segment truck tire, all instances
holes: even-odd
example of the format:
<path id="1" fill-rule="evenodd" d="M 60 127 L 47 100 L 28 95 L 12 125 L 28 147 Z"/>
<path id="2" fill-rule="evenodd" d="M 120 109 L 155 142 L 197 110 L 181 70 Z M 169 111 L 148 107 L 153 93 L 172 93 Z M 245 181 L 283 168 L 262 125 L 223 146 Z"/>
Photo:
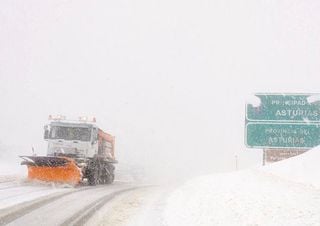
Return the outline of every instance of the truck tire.
<path id="1" fill-rule="evenodd" d="M 107 177 L 105 183 L 107 184 L 111 184 L 115 181 L 114 180 L 115 177 L 113 173 Z"/>
<path id="2" fill-rule="evenodd" d="M 99 183 L 99 179 L 98 170 L 97 171 L 94 167 L 94 170 L 93 168 L 89 174 L 88 179 L 89 186 L 90 185 L 92 185 L 93 186 L 98 184 Z"/>
<path id="3" fill-rule="evenodd" d="M 107 176 L 108 178 L 107 173 L 107 172 L 105 168 L 103 168 L 102 171 L 100 180 L 102 184 L 106 184 L 107 182 Z"/>

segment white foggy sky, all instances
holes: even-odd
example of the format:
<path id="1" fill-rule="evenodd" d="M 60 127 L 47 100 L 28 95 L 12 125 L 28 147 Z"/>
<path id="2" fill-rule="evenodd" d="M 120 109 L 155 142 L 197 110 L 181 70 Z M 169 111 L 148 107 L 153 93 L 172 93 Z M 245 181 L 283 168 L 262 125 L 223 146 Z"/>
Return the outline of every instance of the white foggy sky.
<path id="1" fill-rule="evenodd" d="M 233 0 L 222 1 L 143 0 L 137 1 L 121 0 L 117 1 L 53 0 L 1 0 L 0 8 L 0 144 L 18 147 L 22 154 L 29 153 L 32 145 L 39 152 L 45 153 L 46 145 L 42 139 L 43 127 L 49 114 L 63 114 L 67 116 L 94 115 L 103 129 L 116 135 L 116 149 L 119 161 L 128 162 L 150 162 L 144 165 L 187 172 L 197 169 L 198 174 L 234 169 L 234 154 L 239 155 L 241 167 L 260 163 L 260 150 L 246 150 L 244 143 L 244 109 L 246 97 L 255 92 L 319 92 L 320 51 L 320 2 L 313 0 L 253 1 Z"/>

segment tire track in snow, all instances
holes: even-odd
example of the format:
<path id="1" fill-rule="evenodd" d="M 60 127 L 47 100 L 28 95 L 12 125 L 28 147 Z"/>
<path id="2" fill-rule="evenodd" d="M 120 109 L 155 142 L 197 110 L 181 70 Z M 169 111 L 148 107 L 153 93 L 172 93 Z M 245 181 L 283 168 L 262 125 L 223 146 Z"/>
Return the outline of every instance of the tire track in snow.
<path id="1" fill-rule="evenodd" d="M 112 201 L 112 205 L 107 205 L 101 209 L 98 213 L 89 220 L 85 225 L 98 225 L 105 226 L 109 225 L 118 226 L 125 226 L 123 225 L 134 226 L 148 225 L 159 226 L 167 226 L 166 222 L 164 218 L 164 210 L 167 198 L 173 187 L 169 186 L 150 185 L 144 189 L 140 189 L 132 192 L 129 192 L 116 198 L 118 201 Z"/>
<path id="2" fill-rule="evenodd" d="M 19 193 L 11 195 L 12 196 L 7 196 L 5 197 L 0 199 L 0 201 L 6 200 L 12 198 L 17 198 L 15 197 L 23 196 L 27 194 L 38 193 L 36 192 L 47 191 L 51 189 L 49 188 L 44 188 L 40 189 L 32 191 L 23 191 Z M 15 188 L 20 188 L 20 186 L 14 186 L 16 187 L 12 187 Z"/>
<path id="3" fill-rule="evenodd" d="M 114 192 L 103 196 L 99 199 L 91 203 L 83 208 L 61 224 L 61 226 L 81 226 L 85 225 L 88 220 L 100 209 L 106 204 L 117 196 L 124 193 L 138 189 L 145 188 L 141 186 L 139 187 L 133 187 Z"/>
<path id="4" fill-rule="evenodd" d="M 96 189 L 96 187 L 92 188 L 93 187 L 85 187 L 83 188 L 63 193 L 61 194 L 55 194 L 48 196 L 50 197 L 41 198 L 23 203 L 15 205 L 15 206 L 4 209 L 0 211 L 0 226 L 5 225 L 29 213 L 47 204 L 66 196 L 79 192 L 90 189 Z"/>
<path id="5" fill-rule="evenodd" d="M 0 175 L 0 184 L 11 182 L 17 182 L 17 180 L 19 181 L 23 179 L 23 177 L 18 175 Z"/>
<path id="6" fill-rule="evenodd" d="M 11 183 L 16 181 L 16 179 L 8 178 L 3 179 L 0 175 L 0 185 L 7 183 L 10 183 L 11 181 Z"/>
<path id="7" fill-rule="evenodd" d="M 2 186 L 0 186 L 0 190 L 5 190 L 14 188 L 21 187 L 21 184 L 18 184 L 8 183 L 8 185 Z"/>

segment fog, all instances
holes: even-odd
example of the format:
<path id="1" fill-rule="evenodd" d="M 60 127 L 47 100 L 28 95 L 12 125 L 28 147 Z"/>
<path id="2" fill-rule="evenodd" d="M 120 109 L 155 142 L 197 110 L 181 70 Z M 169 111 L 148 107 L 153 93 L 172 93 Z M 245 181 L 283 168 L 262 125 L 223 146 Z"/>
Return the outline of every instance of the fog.
<path id="1" fill-rule="evenodd" d="M 139 0 L 133 1 L 37 0 L 2 0 L 0 6 L 0 145 L 14 156 L 30 153 L 33 146 L 38 154 L 46 154 L 46 144 L 43 140 L 43 129 L 49 114 L 61 114 L 73 119 L 81 115 L 95 116 L 101 128 L 116 136 L 116 154 L 119 162 L 144 168 L 148 176 L 156 178 L 186 178 L 198 175 L 235 170 L 235 156 L 238 156 L 240 169 L 261 163 L 261 150 L 247 149 L 244 144 L 245 101 L 255 92 L 300 92 L 319 93 L 320 27 L 320 3 L 314 0 L 250 1 L 233 0 L 221 1 Z"/>

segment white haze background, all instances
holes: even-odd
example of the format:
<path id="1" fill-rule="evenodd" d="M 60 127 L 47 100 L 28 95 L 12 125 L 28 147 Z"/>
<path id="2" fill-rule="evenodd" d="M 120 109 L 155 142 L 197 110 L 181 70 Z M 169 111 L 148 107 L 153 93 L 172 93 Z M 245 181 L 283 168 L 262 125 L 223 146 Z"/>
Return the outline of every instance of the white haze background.
<path id="1" fill-rule="evenodd" d="M 218 1 L 146 0 L 133 1 L 125 0 L 112 1 L 58 0 L 1 0 L 0 5 L 0 159 L 15 158 L 20 154 L 30 154 L 32 145 L 38 154 L 45 154 L 46 144 L 43 140 L 43 128 L 49 114 L 62 114 L 72 118 L 81 115 L 95 115 L 101 127 L 116 136 L 116 149 L 118 161 L 144 167 L 146 172 L 155 177 L 166 176 L 190 177 L 195 175 L 235 169 L 235 155 L 238 155 L 241 168 L 261 163 L 261 150 L 246 150 L 244 143 L 244 106 L 249 95 L 256 92 L 319 92 L 320 52 L 320 2 L 313 0 L 276 0 L 266 1 L 222 0 Z"/>

